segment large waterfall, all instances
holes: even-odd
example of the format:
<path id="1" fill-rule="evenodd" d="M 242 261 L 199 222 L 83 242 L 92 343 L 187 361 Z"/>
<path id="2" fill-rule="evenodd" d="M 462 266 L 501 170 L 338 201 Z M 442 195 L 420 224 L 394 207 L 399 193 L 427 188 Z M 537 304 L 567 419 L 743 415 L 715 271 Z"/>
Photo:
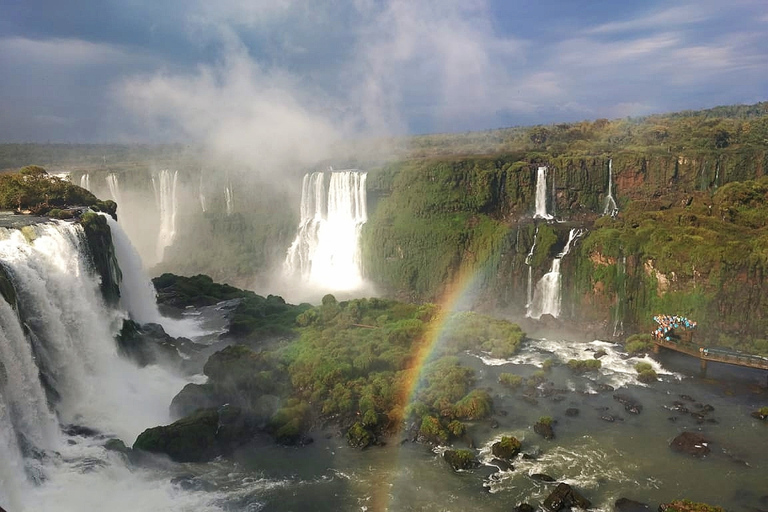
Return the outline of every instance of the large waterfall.
<path id="1" fill-rule="evenodd" d="M 169 487 L 161 483 L 148 483 L 128 470 L 119 458 L 105 451 L 102 441 L 62 432 L 59 425 L 82 425 L 122 439 L 130 444 L 143 429 L 169 422 L 168 403 L 187 381 L 156 367 L 139 368 L 119 356 L 113 336 L 126 314 L 107 306 L 99 291 L 99 278 L 93 271 L 82 228 L 76 224 L 57 221 L 15 229 L 0 228 L 0 262 L 12 282 L 16 300 L 0 298 L 0 448 L 0 506 L 12 512 L 47 510 L 176 510 Z M 154 504 L 147 503 L 148 496 L 134 496 L 145 489 L 150 490 Z"/>
<path id="2" fill-rule="evenodd" d="M 157 242 L 157 252 L 156 256 L 158 262 L 163 261 L 165 249 L 173 243 L 176 233 L 177 198 L 176 189 L 177 191 L 178 171 L 161 170 L 157 176 L 153 176 L 152 180 L 159 216 L 160 225 Z"/>
<path id="3" fill-rule="evenodd" d="M 367 220 L 366 193 L 366 173 L 356 170 L 317 172 L 305 175 L 302 186 L 301 217 L 296 237 L 288 251 L 284 266 L 287 275 L 299 275 L 305 282 L 327 290 L 354 290 L 362 285 L 361 257 L 359 240 L 362 226 Z"/>
<path id="4" fill-rule="evenodd" d="M 535 187 L 535 209 L 534 218 L 541 218 L 549 220 L 554 217 L 547 212 L 547 167 L 543 166 L 539 166 L 537 172 L 537 177 Z"/>
<path id="5" fill-rule="evenodd" d="M 609 215 L 614 218 L 618 213 L 619 209 L 615 200 L 612 193 L 612 159 L 609 159 L 609 164 L 608 187 L 603 214 L 604 215 Z"/>
<path id="6" fill-rule="evenodd" d="M 538 319 L 544 314 L 548 314 L 558 318 L 561 311 L 561 277 L 560 268 L 562 258 L 568 254 L 573 243 L 584 234 L 584 230 L 579 228 L 574 228 L 570 230 L 568 240 L 564 248 L 553 260 L 550 271 L 543 276 L 536 285 L 533 295 L 533 298 L 527 309 L 526 316 L 531 318 Z"/>

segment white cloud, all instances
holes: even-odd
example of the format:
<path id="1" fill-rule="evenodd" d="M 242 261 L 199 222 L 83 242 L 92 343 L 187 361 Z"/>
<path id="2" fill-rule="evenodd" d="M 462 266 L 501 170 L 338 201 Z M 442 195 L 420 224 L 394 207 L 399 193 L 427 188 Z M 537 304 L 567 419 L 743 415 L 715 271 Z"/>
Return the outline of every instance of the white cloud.
<path id="1" fill-rule="evenodd" d="M 586 34 L 608 34 L 623 33 L 638 30 L 649 29 L 654 30 L 660 28 L 664 29 L 677 28 L 689 24 L 694 24 L 706 20 L 713 14 L 710 6 L 705 2 L 701 2 L 694 4 L 682 5 L 656 11 L 641 17 L 629 20 L 608 22 L 586 30 Z"/>
<path id="2" fill-rule="evenodd" d="M 0 54 L 3 58 L 26 62 L 36 62 L 59 66 L 78 66 L 87 65 L 91 66 L 125 58 L 128 54 L 125 50 L 115 45 L 91 42 L 78 39 L 65 39 L 61 38 L 47 39 L 31 39 L 22 37 L 0 38 Z"/>

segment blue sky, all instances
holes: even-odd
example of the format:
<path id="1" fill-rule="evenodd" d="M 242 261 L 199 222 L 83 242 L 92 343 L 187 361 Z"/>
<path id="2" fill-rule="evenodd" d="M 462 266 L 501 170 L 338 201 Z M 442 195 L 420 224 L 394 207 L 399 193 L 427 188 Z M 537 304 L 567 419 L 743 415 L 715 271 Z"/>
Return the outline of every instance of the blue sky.
<path id="1" fill-rule="evenodd" d="M 615 0 L 428 0 L 398 1 L 358 0 L 256 0 L 0 0 L 0 141 L 111 142 L 206 142 L 223 151 L 254 144 L 256 154 L 291 138 L 290 152 L 310 152 L 334 140 L 348 136 L 465 131 L 519 125 L 618 117 L 768 100 L 768 0 L 619 1 Z"/>

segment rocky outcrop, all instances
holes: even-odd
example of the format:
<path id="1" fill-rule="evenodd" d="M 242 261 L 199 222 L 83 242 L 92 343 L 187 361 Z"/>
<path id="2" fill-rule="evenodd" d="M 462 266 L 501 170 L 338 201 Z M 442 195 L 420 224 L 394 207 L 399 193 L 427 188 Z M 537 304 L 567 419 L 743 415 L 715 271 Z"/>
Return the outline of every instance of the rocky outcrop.
<path id="1" fill-rule="evenodd" d="M 622 497 L 617 500 L 614 505 L 614 509 L 618 512 L 650 512 L 651 508 L 647 504 Z"/>
<path id="2" fill-rule="evenodd" d="M 509 436 L 503 436 L 500 441 L 494 443 L 491 447 L 492 454 L 500 459 L 509 460 L 516 456 L 520 452 L 521 444 L 517 438 Z"/>
<path id="3" fill-rule="evenodd" d="M 471 469 L 477 467 L 479 464 L 474 454 L 469 450 L 459 449 L 461 450 L 446 450 L 443 454 L 443 459 L 452 467 L 454 471 L 465 470 Z"/>
<path id="4" fill-rule="evenodd" d="M 179 462 L 202 462 L 209 461 L 218 456 L 226 454 L 239 445 L 249 440 L 254 430 L 238 407 L 225 406 L 217 409 L 202 409 L 169 425 L 150 428 L 140 434 L 133 445 L 133 449 L 143 451 L 168 455 L 173 460 Z"/>
<path id="5" fill-rule="evenodd" d="M 120 296 L 120 283 L 122 279 L 122 273 L 119 267 L 112 239 L 111 230 L 105 217 L 89 211 L 80 216 L 80 223 L 84 230 L 89 250 L 89 256 L 95 270 L 101 278 L 100 284 L 102 295 L 109 304 L 117 306 Z"/>
<path id="6" fill-rule="evenodd" d="M 143 367 L 147 365 L 161 363 L 182 369 L 184 363 L 200 353 L 203 347 L 186 338 L 174 338 L 166 333 L 161 325 L 152 323 L 140 325 L 130 320 L 124 320 L 122 328 L 116 339 L 121 353 Z"/>
<path id="7" fill-rule="evenodd" d="M 571 508 L 575 507 L 586 510 L 591 507 L 592 503 L 569 485 L 564 483 L 560 483 L 545 500 L 542 505 L 544 509 L 550 512 L 555 512 L 565 508 Z"/>
<path id="8" fill-rule="evenodd" d="M 711 442 L 703 435 L 699 433 L 686 431 L 674 438 L 670 444 L 670 446 L 674 451 L 683 453 L 697 457 L 702 457 L 710 453 L 709 443 Z"/>
<path id="9" fill-rule="evenodd" d="M 555 435 L 553 428 L 553 419 L 546 417 L 542 417 L 539 421 L 534 424 L 534 432 L 538 434 L 548 440 L 554 439 Z"/>

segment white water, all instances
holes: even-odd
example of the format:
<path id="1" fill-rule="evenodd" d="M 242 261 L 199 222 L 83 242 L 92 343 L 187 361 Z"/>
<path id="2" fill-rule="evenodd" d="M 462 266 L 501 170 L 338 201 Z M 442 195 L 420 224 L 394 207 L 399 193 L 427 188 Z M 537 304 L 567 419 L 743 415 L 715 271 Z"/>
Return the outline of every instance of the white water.
<path id="1" fill-rule="evenodd" d="M 186 319 L 180 320 L 168 318 L 161 315 L 157 306 L 155 289 L 151 281 L 147 276 L 140 257 L 127 235 L 120 225 L 109 216 L 104 215 L 110 227 L 117 260 L 123 276 L 120 286 L 121 304 L 133 320 L 140 324 L 153 323 L 161 324 L 166 332 L 174 337 L 185 337 L 190 338 L 204 334 L 193 319 Z"/>
<path id="2" fill-rule="evenodd" d="M 226 212 L 227 216 L 231 216 L 234 211 L 234 202 L 232 189 L 230 184 L 225 189 L 225 198 Z"/>
<path id="3" fill-rule="evenodd" d="M 547 167 L 543 166 L 539 166 L 537 172 L 537 177 L 535 191 L 535 211 L 534 218 L 542 218 L 548 220 L 554 218 L 547 211 Z"/>
<path id="4" fill-rule="evenodd" d="M 619 211 L 617 204 L 613 196 L 612 191 L 612 159 L 609 159 L 609 172 L 608 187 L 607 196 L 605 200 L 605 204 L 604 208 L 603 215 L 610 215 L 611 217 L 615 217 Z"/>
<path id="5" fill-rule="evenodd" d="M 159 214 L 160 228 L 158 234 L 156 253 L 157 262 L 163 261 L 165 249 L 173 243 L 176 233 L 177 195 L 176 195 L 178 175 L 178 171 L 161 170 L 158 175 L 152 177 L 152 182 Z"/>
<path id="6" fill-rule="evenodd" d="M 109 190 L 111 196 L 114 201 L 120 205 L 122 200 L 119 184 L 118 175 L 111 173 L 106 176 L 106 180 Z"/>
<path id="7" fill-rule="evenodd" d="M 548 314 L 558 318 L 561 311 L 561 286 L 562 282 L 560 270 L 561 262 L 562 258 L 567 255 L 570 250 L 571 245 L 585 233 L 581 228 L 574 228 L 570 230 L 568 240 L 562 252 L 557 255 L 553 260 L 550 271 L 542 277 L 536 285 L 530 305 L 527 309 L 526 316 L 531 318 L 538 319 L 544 314 Z"/>
<path id="8" fill-rule="evenodd" d="M 84 173 L 80 178 L 80 187 L 90 191 L 90 177 L 88 173 Z"/>
<path id="9" fill-rule="evenodd" d="M 317 172 L 305 175 L 302 186 L 301 219 L 296 237 L 288 251 L 284 265 L 285 273 L 289 276 L 300 276 L 303 281 L 311 285 L 331 291 L 341 291 L 359 289 L 363 284 L 359 238 L 361 230 L 367 219 L 366 192 L 366 173 L 356 170 L 325 172 Z"/>
<path id="10" fill-rule="evenodd" d="M 536 245 L 539 230 L 539 226 L 536 226 L 533 243 L 528 254 L 525 259 L 525 263 L 528 267 L 527 294 L 526 309 L 530 307 L 532 303 L 533 299 L 532 271 L 532 259 Z"/>
<path id="11" fill-rule="evenodd" d="M 203 179 L 202 175 L 201 173 L 200 180 L 198 190 L 199 201 L 200 201 L 202 212 L 207 212 L 206 198 L 204 194 Z"/>
<path id="12" fill-rule="evenodd" d="M 128 469 L 120 456 L 106 452 L 102 446 L 103 440 L 63 436 L 56 423 L 84 425 L 123 439 L 129 446 L 144 428 L 169 423 L 168 403 L 188 381 L 155 366 L 140 369 L 118 356 L 113 334 L 125 315 L 106 306 L 100 294 L 98 277 L 91 270 L 81 226 L 75 224 L 52 222 L 18 230 L 0 229 L 0 260 L 9 272 L 18 296 L 19 317 L 4 300 L 0 299 L 0 359 L 3 368 L 0 383 L 0 506 L 14 512 L 104 510 L 122 511 L 143 510 L 151 511 L 218 510 L 211 501 L 216 495 L 205 496 L 173 487 L 164 475 L 145 470 Z M 58 396 L 50 410 L 40 379 L 41 374 Z M 22 445 L 30 446 L 43 456 L 23 458 Z M 27 336 L 22 328 L 22 321 L 29 331 Z"/>

